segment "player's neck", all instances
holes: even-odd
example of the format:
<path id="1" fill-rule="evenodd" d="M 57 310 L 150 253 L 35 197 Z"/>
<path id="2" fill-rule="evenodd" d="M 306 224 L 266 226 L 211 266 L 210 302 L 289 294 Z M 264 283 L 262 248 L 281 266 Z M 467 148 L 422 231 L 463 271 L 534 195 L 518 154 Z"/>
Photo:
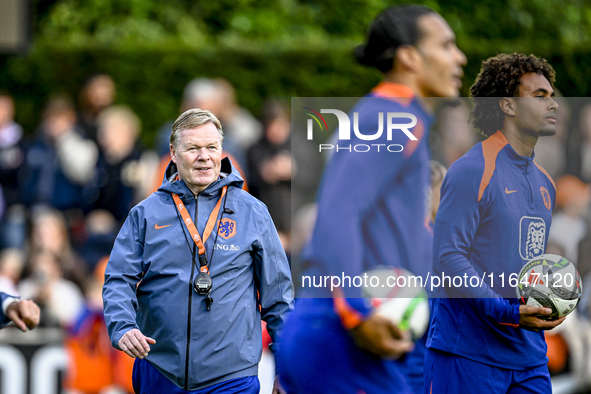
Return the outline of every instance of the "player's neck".
<path id="1" fill-rule="evenodd" d="M 386 73 L 384 76 L 384 81 L 403 85 L 411 89 L 416 96 L 423 103 L 425 108 L 432 112 L 434 112 L 436 108 L 440 103 L 442 101 L 432 97 L 427 97 L 421 89 L 419 89 L 419 85 L 416 80 L 412 74 L 401 71 L 396 72 Z"/>
<path id="2" fill-rule="evenodd" d="M 531 157 L 535 146 L 539 137 L 519 130 L 512 124 L 508 124 L 506 123 L 501 131 L 515 152 L 520 155 L 524 157 Z"/>
<path id="3" fill-rule="evenodd" d="M 399 72 L 389 72 L 384 75 L 384 81 L 387 82 L 395 83 L 403 85 L 411 89 L 415 95 L 420 96 L 417 87 L 418 87 L 411 75 L 407 73 L 402 72 L 398 71 Z"/>

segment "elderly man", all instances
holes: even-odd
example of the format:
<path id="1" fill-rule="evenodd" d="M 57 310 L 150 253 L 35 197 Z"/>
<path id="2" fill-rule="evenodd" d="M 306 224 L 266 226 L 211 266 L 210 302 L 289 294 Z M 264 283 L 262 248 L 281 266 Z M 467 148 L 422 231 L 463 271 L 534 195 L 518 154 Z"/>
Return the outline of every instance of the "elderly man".
<path id="1" fill-rule="evenodd" d="M 241 189 L 243 181 L 228 159 L 222 159 L 223 132 L 219 120 L 209 111 L 192 109 L 183 113 L 174 123 L 170 143 L 172 161 L 159 190 L 132 209 L 117 238 L 106 269 L 103 293 L 105 316 L 113 346 L 136 358 L 133 376 L 135 390 L 139 393 L 258 393 L 257 367 L 262 351 L 260 316 L 266 321 L 269 332 L 274 339 L 292 303 L 290 269 L 274 225 L 264 205 Z"/>

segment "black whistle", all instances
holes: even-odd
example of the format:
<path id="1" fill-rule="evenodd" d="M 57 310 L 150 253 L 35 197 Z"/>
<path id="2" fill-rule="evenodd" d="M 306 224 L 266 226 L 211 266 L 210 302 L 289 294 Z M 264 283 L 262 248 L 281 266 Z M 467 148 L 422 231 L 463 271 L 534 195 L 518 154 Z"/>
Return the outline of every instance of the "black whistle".
<path id="1" fill-rule="evenodd" d="M 222 212 L 229 214 L 234 214 L 234 211 L 228 208 L 224 208 L 224 211 Z"/>
<path id="2" fill-rule="evenodd" d="M 207 311 L 209 311 L 211 310 L 211 306 L 214 301 L 213 298 L 212 298 L 208 295 L 209 296 L 205 299 L 206 303 L 206 307 Z"/>

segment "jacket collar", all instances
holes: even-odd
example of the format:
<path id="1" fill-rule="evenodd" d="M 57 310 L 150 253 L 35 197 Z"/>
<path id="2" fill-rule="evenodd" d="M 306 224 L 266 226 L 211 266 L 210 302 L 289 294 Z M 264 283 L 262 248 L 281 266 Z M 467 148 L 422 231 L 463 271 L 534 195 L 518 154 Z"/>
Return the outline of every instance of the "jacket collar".
<path id="1" fill-rule="evenodd" d="M 224 157 L 221 162 L 220 177 L 199 194 L 204 195 L 217 195 L 224 186 L 235 186 L 241 189 L 244 181 L 240 174 L 233 165 L 228 157 Z M 193 194 L 183 180 L 175 180 L 178 173 L 177 165 L 171 161 L 166 169 L 164 178 L 162 183 L 158 190 L 170 193 L 177 193 L 182 199 L 190 197 L 189 196 L 193 197 Z"/>
<path id="2" fill-rule="evenodd" d="M 535 156 L 535 150 L 532 151 L 532 156 L 528 157 L 519 155 L 513 148 L 503 133 L 499 129 L 498 131 L 489 138 L 493 137 L 499 139 L 505 146 L 508 155 L 515 163 L 524 165 L 534 160 Z"/>

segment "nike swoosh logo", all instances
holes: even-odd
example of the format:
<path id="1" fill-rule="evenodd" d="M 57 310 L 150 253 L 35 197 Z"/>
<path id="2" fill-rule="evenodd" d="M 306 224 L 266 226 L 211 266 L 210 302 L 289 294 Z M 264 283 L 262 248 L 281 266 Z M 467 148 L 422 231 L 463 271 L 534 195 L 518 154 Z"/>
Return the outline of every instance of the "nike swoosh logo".
<path id="1" fill-rule="evenodd" d="M 510 194 L 516 192 L 518 191 L 516 190 L 508 190 L 506 186 L 505 191 L 506 194 Z"/>
<path id="2" fill-rule="evenodd" d="M 156 223 L 154 228 L 158 230 L 159 229 L 165 228 L 171 226 L 171 224 L 167 225 L 160 226 L 157 224 Z"/>

